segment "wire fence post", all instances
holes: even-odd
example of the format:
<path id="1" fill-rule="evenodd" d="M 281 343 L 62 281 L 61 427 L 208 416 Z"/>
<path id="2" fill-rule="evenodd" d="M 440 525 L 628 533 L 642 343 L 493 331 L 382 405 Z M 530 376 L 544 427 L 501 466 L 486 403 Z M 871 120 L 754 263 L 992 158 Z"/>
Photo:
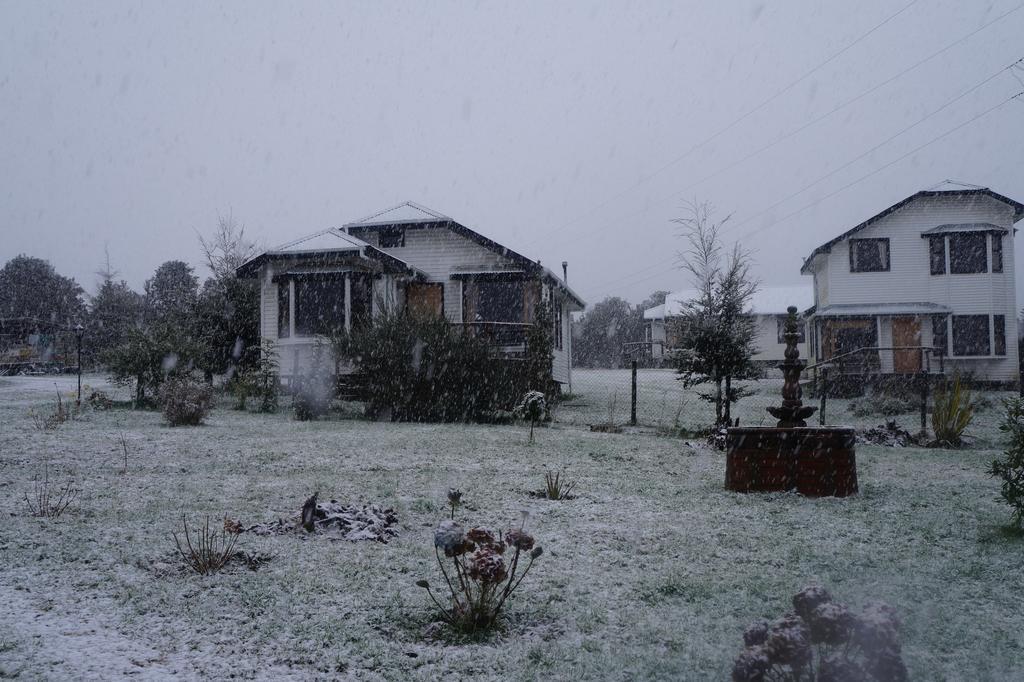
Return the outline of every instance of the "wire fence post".
<path id="1" fill-rule="evenodd" d="M 819 387 L 820 395 L 819 420 L 819 424 L 823 426 L 825 425 L 825 418 L 827 399 L 828 384 L 827 375 L 827 368 L 823 368 L 820 373 L 820 383 Z"/>
<path id="2" fill-rule="evenodd" d="M 637 422 L 637 360 L 633 359 L 631 362 L 631 425 L 636 426 Z"/>
<path id="3" fill-rule="evenodd" d="M 920 415 L 921 427 L 921 432 L 924 433 L 927 428 L 927 407 L 929 388 L 928 374 L 923 372 L 920 374 L 921 382 L 921 411 Z"/>

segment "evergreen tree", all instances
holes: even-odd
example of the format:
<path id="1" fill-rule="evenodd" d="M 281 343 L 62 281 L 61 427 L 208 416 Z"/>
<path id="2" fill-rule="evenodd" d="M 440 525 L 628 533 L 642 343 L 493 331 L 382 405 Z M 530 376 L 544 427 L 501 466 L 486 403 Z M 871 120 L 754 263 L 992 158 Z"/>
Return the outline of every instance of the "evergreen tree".
<path id="1" fill-rule="evenodd" d="M 681 256 L 682 267 L 692 276 L 698 292 L 697 298 L 686 303 L 677 330 L 681 348 L 677 361 L 679 377 L 687 388 L 710 383 L 714 390 L 698 392 L 701 398 L 716 405 L 715 426 L 731 422 L 731 405 L 749 393 L 744 388 L 732 385 L 735 380 L 757 378 L 758 372 L 752 360 L 757 351 L 754 345 L 755 323 L 748 307 L 758 285 L 750 273 L 750 256 L 736 244 L 724 260 L 718 232 L 724 222 L 713 223 L 711 210 L 708 204 L 695 204 L 690 207 L 691 215 L 674 221 L 682 226 L 682 233 L 689 247 Z"/>

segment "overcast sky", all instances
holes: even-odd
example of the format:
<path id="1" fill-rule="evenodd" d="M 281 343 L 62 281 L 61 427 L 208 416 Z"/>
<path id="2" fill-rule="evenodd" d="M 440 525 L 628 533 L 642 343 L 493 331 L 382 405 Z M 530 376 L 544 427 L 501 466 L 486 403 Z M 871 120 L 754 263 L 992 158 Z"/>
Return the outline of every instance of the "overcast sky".
<path id="1" fill-rule="evenodd" d="M 165 259 L 200 264 L 196 232 L 210 233 L 220 214 L 232 213 L 266 247 L 413 199 L 551 266 L 569 260 L 569 281 L 590 303 L 614 293 L 637 303 L 654 289 L 681 289 L 690 285 L 672 262 L 680 243 L 671 222 L 688 200 L 711 201 L 734 225 L 724 233 L 753 249 L 765 285 L 811 283 L 798 274 L 801 261 L 814 247 L 914 192 L 952 177 L 1024 201 L 1024 100 L 1000 104 L 1024 88 L 1024 71 L 996 73 L 1024 55 L 1024 12 L 1018 0 L 644 2 L 157 3 L 0 1 L 0 262 L 22 253 L 48 259 L 92 293 L 106 244 L 114 267 L 137 289 Z"/>

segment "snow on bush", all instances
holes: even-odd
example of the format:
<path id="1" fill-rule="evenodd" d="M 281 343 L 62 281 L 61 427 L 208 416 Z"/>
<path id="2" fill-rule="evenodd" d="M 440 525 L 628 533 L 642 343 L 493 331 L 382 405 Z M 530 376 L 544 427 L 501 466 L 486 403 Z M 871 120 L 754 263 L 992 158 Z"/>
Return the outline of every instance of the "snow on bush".
<path id="1" fill-rule="evenodd" d="M 773 621 L 761 620 L 748 627 L 743 634 L 745 647 L 735 660 L 732 673 L 733 682 L 765 682 L 786 681 L 829 682 L 871 680 L 879 682 L 903 682 L 909 678 L 902 660 L 898 632 L 900 623 L 892 607 L 881 603 L 869 603 L 858 615 L 840 603 L 833 602 L 828 590 L 812 584 L 793 596 L 794 611 Z"/>
<path id="2" fill-rule="evenodd" d="M 530 422 L 530 427 L 529 442 L 534 443 L 534 431 L 536 424 L 544 418 L 547 408 L 545 397 L 543 393 L 539 391 L 528 391 L 523 396 L 519 403 L 515 408 L 515 413 L 521 418 Z"/>
<path id="3" fill-rule="evenodd" d="M 210 386 L 184 375 L 172 377 L 160 387 L 160 400 L 165 418 L 171 426 L 190 425 L 194 426 L 202 423 L 211 410 L 213 402 L 213 394 Z"/>

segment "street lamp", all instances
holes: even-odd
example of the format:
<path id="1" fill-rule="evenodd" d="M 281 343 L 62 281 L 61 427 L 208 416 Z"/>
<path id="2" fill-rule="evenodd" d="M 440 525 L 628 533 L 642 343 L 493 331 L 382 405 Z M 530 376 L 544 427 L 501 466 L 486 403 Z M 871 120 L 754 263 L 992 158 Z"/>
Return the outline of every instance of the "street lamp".
<path id="1" fill-rule="evenodd" d="M 77 394 L 76 407 L 80 407 L 81 403 L 81 374 L 82 370 L 81 363 L 81 358 L 82 340 L 85 329 L 80 323 L 75 326 L 74 331 L 76 337 L 77 347 Z"/>

